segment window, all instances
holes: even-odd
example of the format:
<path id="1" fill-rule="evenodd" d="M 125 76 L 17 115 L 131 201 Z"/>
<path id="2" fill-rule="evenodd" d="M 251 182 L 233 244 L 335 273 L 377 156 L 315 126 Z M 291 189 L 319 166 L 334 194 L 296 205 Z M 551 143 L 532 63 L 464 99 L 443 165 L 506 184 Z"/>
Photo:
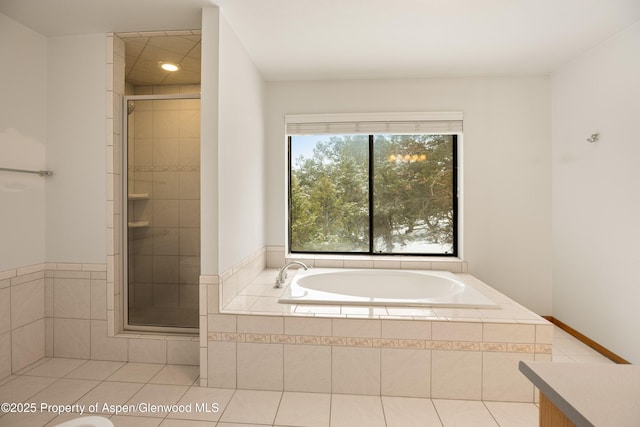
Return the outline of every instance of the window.
<path id="1" fill-rule="evenodd" d="M 348 131 L 344 133 L 327 132 L 327 126 L 313 123 L 309 126 L 287 125 L 289 145 L 289 250 L 294 253 L 384 254 L 457 256 L 457 132 L 375 133 L 358 133 L 347 128 L 370 128 L 378 126 L 345 125 L 335 126 Z M 401 130 L 421 128 L 412 124 L 403 123 Z M 321 130 L 315 134 L 308 134 L 308 130 Z"/>

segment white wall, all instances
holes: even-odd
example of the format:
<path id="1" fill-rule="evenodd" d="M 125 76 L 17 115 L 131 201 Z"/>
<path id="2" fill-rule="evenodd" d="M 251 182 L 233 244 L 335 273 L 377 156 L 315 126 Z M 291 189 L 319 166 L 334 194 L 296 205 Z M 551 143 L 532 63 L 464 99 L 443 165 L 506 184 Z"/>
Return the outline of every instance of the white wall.
<path id="1" fill-rule="evenodd" d="M 463 145 L 464 194 L 463 258 L 469 262 L 469 272 L 543 316 L 551 313 L 550 156 L 550 85 L 548 77 L 533 78 L 472 78 L 450 79 L 334 81 L 267 83 L 267 167 L 268 181 L 267 244 L 283 246 L 286 238 L 286 144 L 284 132 L 284 115 L 288 113 L 376 112 L 413 111 L 464 111 L 464 140 Z"/>
<path id="2" fill-rule="evenodd" d="M 265 245 L 264 146 L 264 84 L 260 75 L 229 23 L 217 7 L 203 8 L 202 68 L 207 71 L 202 75 L 201 134 L 201 178 L 202 274 L 218 274 L 232 267 Z"/>
<path id="3" fill-rule="evenodd" d="M 106 166 L 106 72 L 106 34 L 48 38 L 47 147 L 47 164 L 56 174 L 47 180 L 46 189 L 46 258 L 48 262 L 106 263 L 106 188 L 105 170 Z"/>
<path id="4" fill-rule="evenodd" d="M 222 13 L 220 25 L 219 112 L 219 170 L 220 272 L 225 271 L 265 246 L 265 217 L 264 102 L 264 83 L 257 69 L 232 28 Z"/>
<path id="5" fill-rule="evenodd" d="M 553 315 L 607 348 L 634 363 L 640 363 L 640 345 L 637 328 L 640 323 L 638 304 L 640 300 L 640 183 L 638 123 L 640 116 L 640 21 L 631 27 L 558 70 L 552 78 L 553 144 Z M 601 133 L 600 142 L 591 145 L 585 140 L 596 131 Z"/>
<path id="6" fill-rule="evenodd" d="M 0 82 L 0 105 L 0 167 L 16 168 L 34 170 L 46 169 L 46 151 L 47 39 L 0 13 L 0 57 L 5 65 Z M 42 263 L 45 259 L 45 183 L 48 178 L 31 175 L 0 172 L 0 271 Z"/>
<path id="7" fill-rule="evenodd" d="M 219 239 L 218 190 L 219 183 L 218 172 L 218 117 L 219 60 L 220 10 L 216 6 L 202 9 L 202 32 L 201 69 L 206 70 L 201 76 L 201 212 L 201 275 L 217 275 L 219 268 L 218 243 Z"/>

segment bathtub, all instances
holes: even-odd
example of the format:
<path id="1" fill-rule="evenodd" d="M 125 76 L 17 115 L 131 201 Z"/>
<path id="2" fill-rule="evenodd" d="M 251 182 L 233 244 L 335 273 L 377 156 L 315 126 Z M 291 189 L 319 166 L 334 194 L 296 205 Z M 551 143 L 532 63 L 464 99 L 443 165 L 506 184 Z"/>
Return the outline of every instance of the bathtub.
<path id="1" fill-rule="evenodd" d="M 350 269 L 312 268 L 306 271 L 299 269 L 279 300 L 280 303 L 291 304 L 352 305 L 385 306 L 411 306 L 461 308 L 501 308 L 497 304 L 479 290 L 469 285 L 452 273 L 445 271 L 423 270 Z"/>

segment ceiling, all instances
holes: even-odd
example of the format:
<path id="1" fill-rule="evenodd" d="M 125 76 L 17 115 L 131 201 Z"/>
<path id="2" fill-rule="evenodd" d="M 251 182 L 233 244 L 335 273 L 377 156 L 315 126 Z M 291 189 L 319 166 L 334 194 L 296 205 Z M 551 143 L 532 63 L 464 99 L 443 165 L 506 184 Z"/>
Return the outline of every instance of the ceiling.
<path id="1" fill-rule="evenodd" d="M 146 33 L 116 33 L 125 42 L 125 81 L 135 86 L 158 85 L 179 85 L 200 84 L 201 68 L 201 37 L 199 29 L 190 31 L 173 31 Z M 160 66 L 163 61 L 179 65 L 180 69 L 174 73 L 163 70 Z"/>
<path id="2" fill-rule="evenodd" d="M 563 64 L 640 20 L 640 0 L 393 0 L 234 0 L 22 0 L 0 0 L 0 12 L 46 36 L 103 32 L 200 29 L 201 8 L 218 4 L 266 80 L 378 78 L 408 78 L 458 76 L 514 76 L 548 74 Z"/>

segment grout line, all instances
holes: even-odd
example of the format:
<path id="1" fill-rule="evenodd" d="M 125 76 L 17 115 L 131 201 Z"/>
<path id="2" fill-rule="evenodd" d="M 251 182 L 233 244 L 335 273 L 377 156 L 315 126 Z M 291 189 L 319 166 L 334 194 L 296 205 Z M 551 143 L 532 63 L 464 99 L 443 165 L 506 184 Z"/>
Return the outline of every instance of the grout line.
<path id="1" fill-rule="evenodd" d="M 216 422 L 217 423 L 221 422 L 223 416 L 226 412 L 235 396 L 238 390 L 239 389 L 235 388 L 230 396 L 228 401 L 221 413 Z"/>
<path id="2" fill-rule="evenodd" d="M 440 414 L 438 411 L 437 407 L 434 402 L 434 399 L 430 397 L 429 399 L 432 407 L 433 408 L 440 423 L 440 427 L 444 426 L 444 423 Z"/>
<path id="3" fill-rule="evenodd" d="M 383 400 L 382 397 L 382 395 L 379 396 L 380 404 L 381 408 L 384 422 L 385 422 L 385 426 L 388 426 L 388 422 L 386 413 Z"/>
<path id="4" fill-rule="evenodd" d="M 500 424 L 494 415 L 486 404 L 484 400 L 481 400 L 483 406 L 490 416 L 493 419 L 496 424 L 496 426 L 500 427 Z"/>
<path id="5" fill-rule="evenodd" d="M 281 391 L 280 394 L 280 398 L 272 421 L 272 425 L 275 425 L 275 422 L 277 418 L 284 396 L 284 391 Z"/>

